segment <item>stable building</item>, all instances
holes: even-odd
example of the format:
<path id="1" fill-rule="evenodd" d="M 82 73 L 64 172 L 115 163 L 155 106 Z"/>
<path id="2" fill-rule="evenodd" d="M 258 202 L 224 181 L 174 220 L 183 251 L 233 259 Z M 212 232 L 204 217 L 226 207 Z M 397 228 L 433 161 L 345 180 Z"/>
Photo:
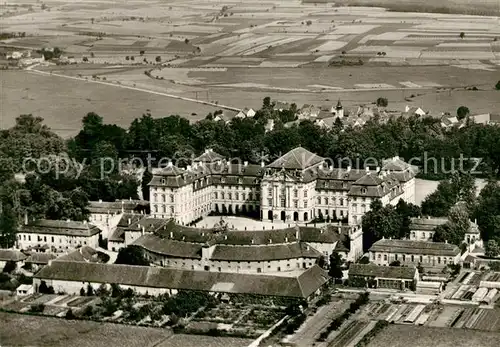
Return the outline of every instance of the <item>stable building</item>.
<path id="1" fill-rule="evenodd" d="M 414 290 L 418 282 L 418 270 L 414 267 L 381 266 L 370 264 L 352 264 L 348 269 L 349 284 L 364 284 L 369 287 L 402 290 Z"/>
<path id="2" fill-rule="evenodd" d="M 44 251 L 48 250 L 54 252 L 63 252 L 69 249 L 73 249 L 79 246 L 88 246 L 96 248 L 99 244 L 99 238 L 102 231 L 97 227 L 92 225 L 85 221 L 83 222 L 41 219 L 30 222 L 25 221 L 25 224 L 20 226 L 17 235 L 17 248 L 24 250 L 40 250 Z"/>
<path id="3" fill-rule="evenodd" d="M 193 290 L 214 293 L 244 294 L 298 298 L 308 299 L 320 293 L 322 288 L 329 280 L 328 274 L 317 266 L 290 276 L 265 275 L 211 272 L 141 266 L 61 261 L 51 261 L 51 263 L 34 276 L 33 284 L 37 292 L 42 280 L 48 286 L 52 286 L 56 292 L 63 292 L 69 294 L 79 294 L 81 289 L 91 285 L 96 291 L 102 284 L 106 285 L 117 284 L 126 289 L 130 288 L 141 294 L 157 295 L 164 294 L 175 295 L 180 290 Z"/>
<path id="4" fill-rule="evenodd" d="M 460 263 L 461 250 L 456 245 L 445 243 L 422 241 L 387 239 L 383 239 L 374 243 L 369 250 L 369 257 L 370 261 L 378 265 L 386 266 L 395 261 L 399 261 L 401 265 L 410 266 L 416 266 L 420 265 L 428 270 L 441 270 L 449 265 Z"/>
<path id="5" fill-rule="evenodd" d="M 25 261 L 28 257 L 27 255 L 23 253 L 18 250 L 10 249 L 0 249 L 0 272 L 4 269 L 5 265 L 9 262 L 14 262 L 16 265 L 16 269 L 17 269 L 23 266 Z"/>
<path id="6" fill-rule="evenodd" d="M 360 228 L 355 226 L 330 225 L 320 228 L 294 226 L 289 228 L 257 231 L 245 231 L 190 228 L 178 224 L 170 220 L 151 232 L 144 232 L 131 244 L 141 248 L 146 258 L 155 265 L 165 267 L 219 272 L 256 273 L 284 272 L 312 268 L 322 256 L 327 261 L 332 253 L 339 253 L 347 261 L 354 261 L 362 255 L 362 238 L 356 236 L 361 235 Z"/>

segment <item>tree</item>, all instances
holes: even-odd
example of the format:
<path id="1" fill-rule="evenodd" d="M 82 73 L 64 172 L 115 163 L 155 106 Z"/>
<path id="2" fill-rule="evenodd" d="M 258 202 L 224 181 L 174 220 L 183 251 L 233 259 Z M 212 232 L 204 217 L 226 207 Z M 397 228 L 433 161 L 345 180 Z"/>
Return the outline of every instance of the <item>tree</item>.
<path id="1" fill-rule="evenodd" d="M 66 312 L 65 317 L 65 319 L 70 320 L 75 319 L 76 317 L 73 312 L 72 309 L 70 309 Z"/>
<path id="2" fill-rule="evenodd" d="M 373 243 L 383 238 L 400 238 L 403 224 L 403 217 L 398 212 L 394 206 L 390 205 L 383 207 L 381 202 L 378 200 L 374 200 L 371 204 L 369 212 L 365 213 L 362 219 L 363 237 L 364 249 L 369 249 Z"/>
<path id="3" fill-rule="evenodd" d="M 461 32 L 459 36 L 460 36 L 461 40 L 462 39 L 465 37 L 465 33 L 463 32 Z"/>
<path id="4" fill-rule="evenodd" d="M 144 257 L 142 249 L 140 247 L 132 245 L 120 249 L 115 264 L 141 265 L 145 266 L 149 266 L 149 261 Z"/>
<path id="5" fill-rule="evenodd" d="M 396 260 L 392 262 L 388 265 L 390 266 L 394 266 L 397 267 L 401 266 L 401 262 L 398 260 Z"/>
<path id="6" fill-rule="evenodd" d="M 144 52 L 146 51 L 142 50 L 139 52 L 141 57 L 142 56 L 146 53 Z"/>
<path id="7" fill-rule="evenodd" d="M 53 288 L 51 287 L 48 287 L 45 281 L 41 281 L 40 286 L 39 284 L 38 292 L 42 294 L 53 294 L 54 292 Z M 51 289 L 52 288 L 52 291 Z"/>
<path id="8" fill-rule="evenodd" d="M 500 247 L 496 240 L 491 239 L 491 240 L 488 241 L 485 248 L 485 255 L 490 258 L 492 258 L 497 257 L 500 253 Z"/>
<path id="9" fill-rule="evenodd" d="M 457 110 L 457 118 L 460 120 L 464 119 L 466 117 L 470 114 L 470 110 L 465 106 L 460 106 Z"/>
<path id="10" fill-rule="evenodd" d="M 161 56 L 156 56 L 155 61 L 158 63 L 162 62 L 161 61 Z"/>
<path id="11" fill-rule="evenodd" d="M 500 90 L 500 80 L 496 83 L 495 88 L 496 90 Z"/>
<path id="12" fill-rule="evenodd" d="M 340 279 L 343 277 L 342 266 L 344 261 L 343 261 L 342 257 L 339 253 L 333 252 L 330 256 L 330 264 L 329 275 L 335 279 Z"/>
<path id="13" fill-rule="evenodd" d="M 94 290 L 91 284 L 90 283 L 87 285 L 86 296 L 93 296 L 94 294 Z"/>
<path id="14" fill-rule="evenodd" d="M 80 290 L 80 296 L 85 296 L 86 293 L 84 288 L 82 287 Z"/>
<path id="15" fill-rule="evenodd" d="M 3 270 L 4 273 L 12 273 L 16 268 L 17 267 L 15 262 L 11 260 L 10 260 L 6 262 L 4 267 Z"/>
<path id="16" fill-rule="evenodd" d="M 188 38 L 187 37 L 184 41 L 186 45 L 187 44 L 190 42 Z"/>
<path id="17" fill-rule="evenodd" d="M 379 107 L 387 107 L 388 105 L 388 100 L 387 98 L 379 97 L 376 101 L 376 105 Z"/>
<path id="18" fill-rule="evenodd" d="M 450 211 L 449 217 L 449 221 L 442 225 L 437 226 L 434 233 L 433 237 L 433 241 L 438 242 L 449 242 L 458 246 L 461 246 L 465 237 L 465 233 L 469 230 L 471 226 L 468 213 L 464 206 L 454 206 Z"/>

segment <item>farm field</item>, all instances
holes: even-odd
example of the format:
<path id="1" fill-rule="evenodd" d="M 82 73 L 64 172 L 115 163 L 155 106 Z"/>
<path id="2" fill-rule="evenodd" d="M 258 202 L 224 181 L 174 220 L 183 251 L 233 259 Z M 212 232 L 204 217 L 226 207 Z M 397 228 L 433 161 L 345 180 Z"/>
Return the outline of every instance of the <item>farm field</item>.
<path id="1" fill-rule="evenodd" d="M 211 347 L 229 346 L 240 347 L 246 346 L 252 341 L 247 339 L 184 335 L 173 335 L 170 330 L 138 327 L 124 325 L 86 321 L 70 321 L 62 319 L 34 316 L 30 316 L 0 312 L 0 338 L 3 345 L 28 346 L 39 346 L 56 347 L 60 346 L 105 347 L 137 346 L 186 347 L 206 346 Z"/>
<path id="2" fill-rule="evenodd" d="M 153 117 L 161 117 L 176 114 L 183 116 L 191 121 L 203 118 L 210 112 L 214 112 L 217 108 L 139 91 L 81 81 L 35 74 L 24 71 L 2 71 L 2 76 L 0 80 L 2 93 L 2 107 L 0 107 L 0 128 L 7 128 L 13 126 L 18 115 L 31 113 L 44 118 L 46 124 L 61 136 L 73 136 L 80 130 L 82 118 L 89 112 L 95 112 L 104 117 L 104 121 L 126 127 L 136 118 L 140 117 L 149 109 Z"/>
<path id="3" fill-rule="evenodd" d="M 378 334 L 375 337 L 368 345 L 370 347 L 398 347 L 402 346 L 423 347 L 431 346 L 448 347 L 466 347 L 470 346 L 493 347 L 498 345 L 498 341 L 500 337 L 500 333 L 485 332 L 472 330 L 445 328 L 436 328 L 408 325 L 389 325 Z"/>

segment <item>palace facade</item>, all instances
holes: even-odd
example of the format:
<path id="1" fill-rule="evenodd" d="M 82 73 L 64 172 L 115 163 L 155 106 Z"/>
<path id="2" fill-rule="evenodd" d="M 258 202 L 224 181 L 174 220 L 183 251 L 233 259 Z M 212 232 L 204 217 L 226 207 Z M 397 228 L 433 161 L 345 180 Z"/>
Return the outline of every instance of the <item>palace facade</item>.
<path id="1" fill-rule="evenodd" d="M 186 224 L 215 212 L 223 214 L 243 214 L 252 215 L 266 221 L 280 220 L 286 222 L 305 223 L 320 217 L 333 220 L 347 219 L 350 225 L 360 224 L 362 216 L 369 210 L 372 200 L 379 199 L 384 205 L 395 204 L 401 199 L 413 203 L 415 198 L 415 169 L 398 157 L 384 160 L 381 167 L 364 169 L 336 168 L 328 164 L 326 159 L 316 155 L 301 147 L 297 147 L 268 165 L 231 162 L 212 150 L 207 150 L 184 169 L 177 167 L 171 162 L 164 168 L 154 169 L 150 187 L 150 203 L 151 215 L 156 218 L 172 218 L 181 224 Z"/>

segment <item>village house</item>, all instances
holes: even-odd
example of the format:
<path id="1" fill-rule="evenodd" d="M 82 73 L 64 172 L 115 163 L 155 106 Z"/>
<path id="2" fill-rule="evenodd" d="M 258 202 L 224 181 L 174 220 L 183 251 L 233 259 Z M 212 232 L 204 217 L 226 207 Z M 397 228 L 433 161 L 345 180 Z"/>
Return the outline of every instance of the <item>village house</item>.
<path id="1" fill-rule="evenodd" d="M 301 109 L 297 111 L 297 116 L 299 120 L 308 119 L 312 119 L 317 118 L 321 110 L 317 107 L 313 106 L 315 105 L 304 104 Z"/>
<path id="2" fill-rule="evenodd" d="M 407 105 L 405 108 L 404 112 L 402 113 L 402 117 L 406 117 L 405 118 L 413 116 L 420 116 L 422 117 L 426 115 L 426 113 L 422 108 L 414 106 L 411 107 Z"/>
<path id="3" fill-rule="evenodd" d="M 18 250 L 12 249 L 0 249 L 0 272 L 4 269 L 5 265 L 9 262 L 12 262 L 16 264 L 16 269 L 17 269 L 21 268 L 24 264 L 25 259 L 26 260 L 28 256 Z"/>
<path id="4" fill-rule="evenodd" d="M 87 222 L 83 222 L 41 219 L 28 222 L 26 216 L 24 225 L 21 225 L 17 234 L 17 248 L 22 250 L 43 249 L 47 250 L 49 249 L 53 252 L 63 252 L 66 250 L 86 245 L 92 247 L 98 247 L 101 231 L 98 227 L 91 225 Z"/>
<path id="5" fill-rule="evenodd" d="M 320 294 L 322 288 L 327 282 L 329 278 L 326 272 L 317 266 L 290 276 L 266 275 L 235 273 L 212 272 L 142 266 L 138 266 L 62 261 L 54 260 L 34 276 L 33 284 L 37 292 L 43 280 L 47 286 L 53 287 L 56 292 L 63 292 L 69 294 L 79 294 L 82 288 L 86 289 L 89 284 L 96 290 L 103 284 L 108 285 L 117 284 L 124 289 L 130 288 L 141 294 L 157 295 L 164 294 L 175 295 L 180 290 L 190 290 L 203 291 L 215 294 L 222 293 L 231 293 L 255 295 L 287 297 L 309 299 L 316 295 Z"/>
<path id="6" fill-rule="evenodd" d="M 128 200 L 117 200 L 113 202 L 103 202 L 102 200 L 96 201 L 89 201 L 89 206 L 88 208 L 90 212 L 89 223 L 90 223 L 98 227 L 102 232 L 102 238 L 108 238 L 113 234 L 124 213 L 131 214 L 135 213 L 138 214 L 147 214 L 149 211 L 149 202 L 142 200 L 134 200 L 130 199 Z"/>
<path id="7" fill-rule="evenodd" d="M 237 118 L 252 118 L 255 116 L 256 112 L 251 108 L 245 108 L 239 112 L 234 116 Z"/>
<path id="8" fill-rule="evenodd" d="M 377 288 L 381 288 L 401 290 L 410 290 L 414 291 L 418 282 L 419 276 L 418 270 L 413 266 L 408 267 L 386 266 L 382 266 L 370 264 L 351 264 L 348 271 L 349 282 L 351 286 L 355 285 L 356 283 L 361 284 L 365 283 L 366 286 Z"/>
<path id="9" fill-rule="evenodd" d="M 46 253 L 32 252 L 25 261 L 25 264 L 30 267 L 30 272 L 35 272 L 42 268 L 42 267 L 47 265 L 50 261 L 57 258 L 57 255 L 53 253 Z"/>
<path id="10" fill-rule="evenodd" d="M 435 231 L 438 226 L 446 224 L 448 222 L 448 218 L 424 217 L 425 218 L 415 217 L 411 218 L 410 227 L 410 240 L 423 241 L 432 241 Z M 465 234 L 463 242 L 468 245 L 468 250 L 471 251 L 477 248 L 484 247 L 480 234 L 479 228 L 476 221 L 470 223 L 470 228 Z"/>
<path id="11" fill-rule="evenodd" d="M 449 265 L 459 264 L 461 254 L 460 249 L 456 245 L 445 243 L 422 241 L 387 239 L 383 239 L 374 243 L 369 250 L 369 257 L 370 261 L 378 265 L 387 266 L 395 261 L 399 261 L 401 265 L 408 266 L 416 266 L 420 265 L 427 270 L 434 271 L 440 271 Z"/>

